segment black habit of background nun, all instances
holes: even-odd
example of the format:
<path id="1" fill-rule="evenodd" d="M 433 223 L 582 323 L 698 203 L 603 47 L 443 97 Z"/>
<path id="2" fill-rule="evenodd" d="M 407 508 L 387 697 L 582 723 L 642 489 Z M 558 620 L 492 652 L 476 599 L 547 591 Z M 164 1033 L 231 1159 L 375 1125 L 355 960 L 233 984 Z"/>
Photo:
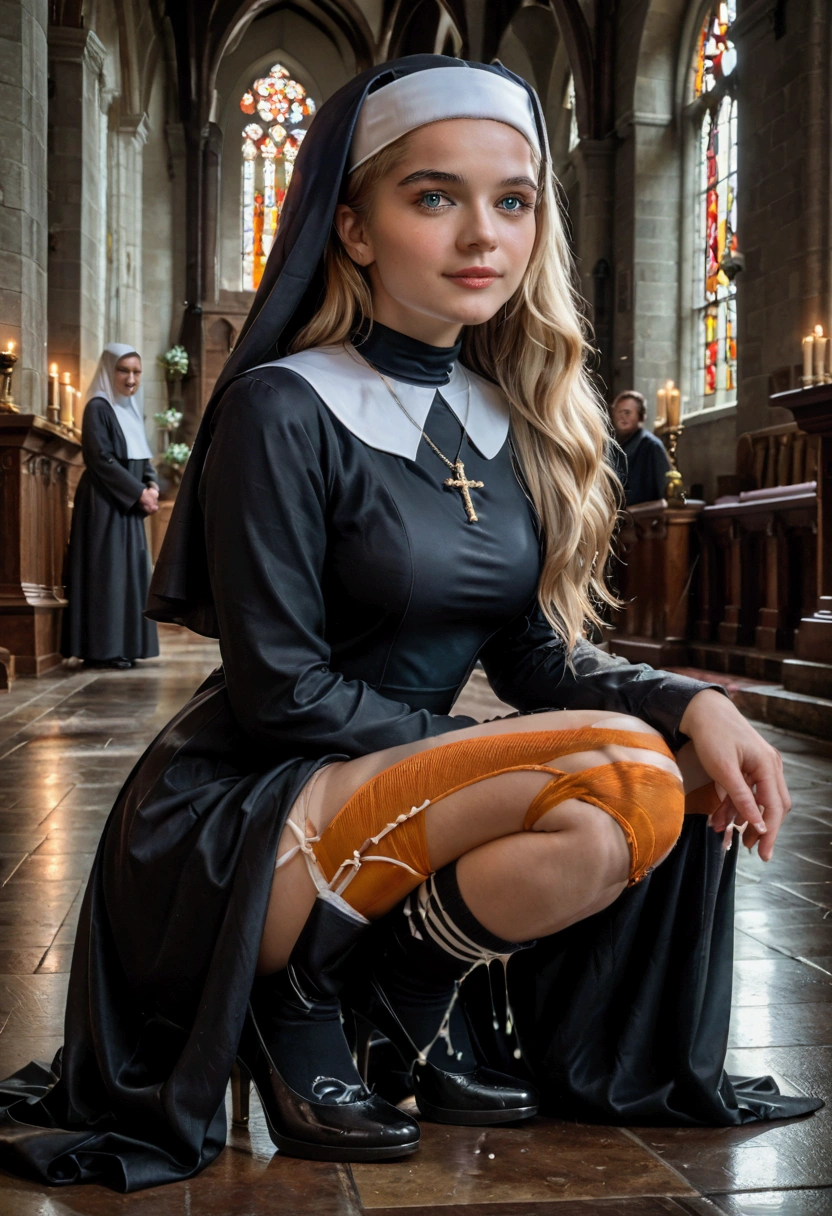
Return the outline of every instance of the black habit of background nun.
<path id="1" fill-rule="evenodd" d="M 417 56 L 376 67 L 353 79 L 321 108 L 300 151 L 274 247 L 247 324 L 205 414 L 152 585 L 150 614 L 220 638 L 224 662 L 157 738 L 132 772 L 105 826 L 82 908 L 70 977 L 63 1053 L 52 1070 L 33 1064 L 0 1086 L 7 1109 L 0 1119 L 0 1165 L 50 1183 L 102 1182 L 123 1192 L 189 1177 L 216 1158 L 226 1140 L 224 1096 L 251 988 L 281 827 L 301 786 L 325 760 L 355 756 L 471 724 L 449 714 L 457 691 L 479 658 L 499 696 L 523 713 L 547 707 L 594 708 L 638 714 L 679 746 L 678 721 L 702 683 L 612 659 L 582 642 L 572 664 L 534 601 L 538 539 L 505 442 L 489 462 L 481 530 L 470 529 L 434 466 L 369 447 L 344 426 L 303 378 L 282 367 L 267 367 L 315 310 L 321 287 L 321 265 L 358 110 L 368 89 L 431 66 L 512 74 L 437 56 Z M 508 975 L 519 1036 L 547 1112 L 613 1123 L 730 1125 L 808 1112 L 821 1104 L 811 1098 L 781 1098 L 770 1079 L 732 1083 L 723 1072 L 731 993 L 734 850 L 723 855 L 720 839 L 695 817 L 667 862 L 605 912 L 516 956 Z M 473 599 L 445 565 L 488 545 L 494 558 L 480 564 L 482 587 Z M 476 970 L 466 1001 L 485 1028 L 492 1012 Z M 449 416 L 436 394 L 428 430 Z M 414 509 L 399 516 L 388 484 Z M 465 466 L 486 459 L 470 444 Z"/>
<path id="2" fill-rule="evenodd" d="M 156 625 L 143 615 L 150 583 L 151 565 L 144 520 L 147 516 L 138 502 L 143 490 L 157 481 L 144 423 L 141 386 L 131 398 L 118 394 L 115 385 L 115 369 L 118 361 L 136 350 L 126 344 L 108 344 L 104 349 L 87 395 L 82 424 L 82 447 L 85 469 L 76 491 L 64 582 L 69 602 L 62 621 L 62 653 L 89 661 L 132 660 L 159 655 Z"/>

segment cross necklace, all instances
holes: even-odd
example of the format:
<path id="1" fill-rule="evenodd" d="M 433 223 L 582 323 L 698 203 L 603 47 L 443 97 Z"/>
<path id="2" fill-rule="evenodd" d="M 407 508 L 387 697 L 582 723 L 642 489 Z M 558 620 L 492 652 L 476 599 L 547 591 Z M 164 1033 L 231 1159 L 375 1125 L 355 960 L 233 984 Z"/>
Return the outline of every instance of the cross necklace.
<path id="1" fill-rule="evenodd" d="M 380 378 L 399 407 L 408 419 L 416 428 L 430 447 L 452 472 L 453 476 L 445 479 L 443 484 L 446 488 L 458 491 L 462 499 L 468 522 L 472 524 L 479 522 L 469 490 L 484 488 L 484 482 L 466 478 L 464 464 L 460 458 L 467 431 L 468 416 L 470 405 L 470 380 L 465 376 L 467 387 L 465 418 L 458 448 L 454 460 L 449 459 L 440 449 L 411 415 L 395 392 L 387 378 L 362 355 L 365 362 Z"/>

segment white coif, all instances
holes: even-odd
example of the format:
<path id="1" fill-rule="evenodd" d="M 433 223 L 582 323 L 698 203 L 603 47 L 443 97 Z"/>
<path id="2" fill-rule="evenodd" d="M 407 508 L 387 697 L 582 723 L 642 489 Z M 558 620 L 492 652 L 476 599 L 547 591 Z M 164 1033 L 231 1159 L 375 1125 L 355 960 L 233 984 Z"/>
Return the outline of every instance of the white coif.
<path id="1" fill-rule="evenodd" d="M 458 118 L 488 119 L 505 123 L 522 133 L 539 157 L 540 143 L 530 94 L 521 86 L 498 74 L 467 66 L 441 67 L 413 73 L 398 79 L 369 95 L 361 107 L 350 151 L 350 173 L 378 152 L 409 132 L 427 124 Z"/>

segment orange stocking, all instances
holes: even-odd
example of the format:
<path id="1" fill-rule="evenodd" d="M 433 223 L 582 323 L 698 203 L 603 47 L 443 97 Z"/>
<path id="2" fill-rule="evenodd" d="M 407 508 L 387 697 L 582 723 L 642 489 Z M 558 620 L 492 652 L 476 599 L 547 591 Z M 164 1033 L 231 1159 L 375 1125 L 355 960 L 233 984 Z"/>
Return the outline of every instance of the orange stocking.
<path id="1" fill-rule="evenodd" d="M 576 730 L 523 732 L 461 740 L 413 754 L 363 784 L 324 830 L 314 849 L 316 861 L 330 888 L 370 920 L 390 910 L 431 873 L 423 812 L 428 806 L 468 786 L 500 774 L 517 771 L 544 771 L 555 777 L 529 808 L 526 827 L 565 798 L 579 797 L 610 813 L 626 832 L 632 855 L 632 881 L 637 881 L 656 858 L 671 847 L 682 825 L 682 787 L 677 776 L 643 763 L 623 763 L 594 767 L 577 774 L 565 774 L 548 763 L 562 756 L 616 744 L 655 752 L 673 758 L 667 745 L 654 735 L 584 727 Z"/>

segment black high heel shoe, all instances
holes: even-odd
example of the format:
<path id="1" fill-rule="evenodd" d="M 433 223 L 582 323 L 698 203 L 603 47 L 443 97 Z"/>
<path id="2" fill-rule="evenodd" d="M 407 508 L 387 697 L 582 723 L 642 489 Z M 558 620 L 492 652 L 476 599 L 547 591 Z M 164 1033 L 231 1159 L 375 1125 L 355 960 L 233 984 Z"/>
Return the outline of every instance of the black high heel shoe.
<path id="1" fill-rule="evenodd" d="M 234 1122 L 247 1123 L 251 1081 L 260 1098 L 271 1139 L 279 1151 L 295 1157 L 334 1162 L 371 1162 L 407 1156 L 419 1147 L 419 1123 L 367 1089 L 354 1066 L 342 1030 L 338 997 L 341 969 L 364 926 L 328 900 L 318 899 L 283 972 L 255 981 L 239 1045 L 232 1092 Z M 283 1075 L 287 1070 L 300 1081 L 294 1086 Z"/>
<path id="2" fill-rule="evenodd" d="M 403 1025 L 377 976 L 371 976 L 366 983 L 354 987 L 350 994 L 350 1003 L 355 1016 L 357 1053 L 360 1074 L 366 1085 L 369 1076 L 370 1041 L 375 1030 L 381 1032 L 398 1051 L 410 1073 L 414 1098 L 421 1115 L 434 1122 L 466 1126 L 483 1126 L 521 1121 L 533 1117 L 539 1109 L 539 1097 L 534 1089 L 515 1078 L 478 1065 L 465 1072 L 448 1072 L 426 1059 Z"/>

